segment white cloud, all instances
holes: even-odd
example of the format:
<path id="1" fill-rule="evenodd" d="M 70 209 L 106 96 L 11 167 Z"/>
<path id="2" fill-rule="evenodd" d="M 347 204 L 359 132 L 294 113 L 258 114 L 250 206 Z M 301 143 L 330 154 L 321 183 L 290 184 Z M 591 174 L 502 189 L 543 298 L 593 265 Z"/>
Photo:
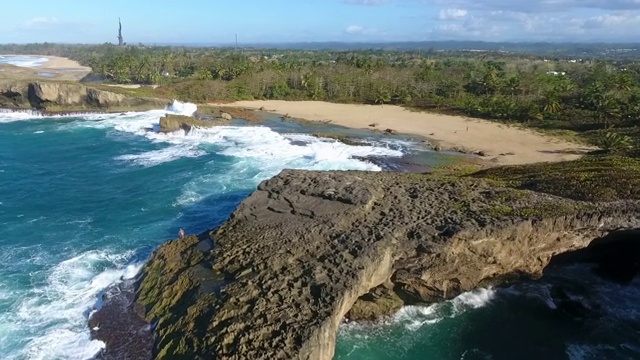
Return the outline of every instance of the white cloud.
<path id="1" fill-rule="evenodd" d="M 444 9 L 438 19 L 448 20 L 444 23 L 432 23 L 423 34 L 427 37 L 432 39 L 453 40 L 516 41 L 557 41 L 580 42 L 600 41 L 607 42 L 637 42 L 633 34 L 640 34 L 640 10 L 626 10 L 600 11 L 594 15 L 593 11 L 578 10 L 574 11 L 553 11 L 536 13 L 510 10 L 468 10 L 464 17 L 455 18 L 456 12 L 451 12 Z"/>
<path id="2" fill-rule="evenodd" d="M 359 25 L 350 25 L 343 31 L 347 34 L 352 35 L 371 35 L 378 34 L 378 32 L 376 29 L 364 27 Z"/>
<path id="3" fill-rule="evenodd" d="M 360 5 L 371 6 L 382 5 L 382 4 L 390 2 L 390 0 L 343 0 L 344 3 L 355 5 Z"/>
<path id="4" fill-rule="evenodd" d="M 547 12 L 568 11 L 579 9 L 592 9 L 612 11 L 627 10 L 640 10 L 640 0 L 528 0 L 524 1 L 510 0 L 423 0 L 425 3 L 433 5 L 477 10 L 494 11 L 505 11 L 528 12 L 543 13 Z"/>
<path id="5" fill-rule="evenodd" d="M 58 25 L 59 23 L 58 19 L 54 17 L 35 17 L 22 24 L 22 27 L 28 29 L 45 29 L 54 26 Z"/>
<path id="6" fill-rule="evenodd" d="M 446 9 L 442 9 L 439 13 L 438 19 L 442 20 L 454 20 L 463 18 L 467 16 L 468 11 L 464 9 L 454 8 L 450 8 Z"/>
<path id="7" fill-rule="evenodd" d="M 364 28 L 362 26 L 356 25 L 349 25 L 345 30 L 345 32 L 352 34 L 358 33 L 362 32 Z"/>

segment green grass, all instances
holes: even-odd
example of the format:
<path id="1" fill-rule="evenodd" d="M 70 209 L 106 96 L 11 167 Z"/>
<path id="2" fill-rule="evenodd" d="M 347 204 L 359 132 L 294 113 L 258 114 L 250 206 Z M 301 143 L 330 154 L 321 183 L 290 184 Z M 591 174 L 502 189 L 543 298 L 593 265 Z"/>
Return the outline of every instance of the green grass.
<path id="1" fill-rule="evenodd" d="M 555 195 L 576 200 L 593 201 L 609 201 L 629 199 L 640 200 L 640 160 L 631 158 L 614 156 L 589 156 L 579 160 L 563 162 L 498 167 L 480 171 L 468 176 L 493 180 L 514 188 L 531 190 Z"/>

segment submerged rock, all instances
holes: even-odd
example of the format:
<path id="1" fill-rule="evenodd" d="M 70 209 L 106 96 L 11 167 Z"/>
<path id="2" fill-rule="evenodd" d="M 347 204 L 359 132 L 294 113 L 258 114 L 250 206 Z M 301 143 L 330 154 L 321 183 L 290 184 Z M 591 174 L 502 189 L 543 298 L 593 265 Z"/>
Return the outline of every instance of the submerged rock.
<path id="1" fill-rule="evenodd" d="M 228 221 L 205 236 L 174 240 L 160 247 L 145 266 L 138 286 L 135 306 L 146 321 L 155 325 L 154 357 L 160 359 L 329 359 L 333 357 L 338 327 L 347 313 L 356 318 L 370 318 L 390 312 L 404 304 L 442 301 L 484 284 L 502 282 L 514 276 L 538 276 L 554 255 L 585 247 L 593 240 L 616 229 L 640 227 L 640 203 L 632 201 L 600 204 L 575 201 L 546 194 L 500 187 L 481 179 L 395 173 L 287 171 L 265 182 L 237 208 Z"/>

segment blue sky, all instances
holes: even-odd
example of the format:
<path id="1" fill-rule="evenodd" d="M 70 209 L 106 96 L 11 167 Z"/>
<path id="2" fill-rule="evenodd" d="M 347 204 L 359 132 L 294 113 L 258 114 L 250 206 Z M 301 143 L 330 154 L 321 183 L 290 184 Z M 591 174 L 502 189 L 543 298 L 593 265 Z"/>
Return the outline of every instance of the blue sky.
<path id="1" fill-rule="evenodd" d="M 122 17 L 125 41 L 132 43 L 231 43 L 236 32 L 240 42 L 279 42 L 324 41 L 361 42 L 449 40 L 520 41 L 573 41 L 580 42 L 597 41 L 636 42 L 640 33 L 640 0 L 233 0 L 115 0 L 105 1 L 69 0 L 29 0 L 28 5 L 19 1 L 6 1 L 0 14 L 0 43 L 51 42 L 82 43 L 116 42 L 117 18 Z"/>

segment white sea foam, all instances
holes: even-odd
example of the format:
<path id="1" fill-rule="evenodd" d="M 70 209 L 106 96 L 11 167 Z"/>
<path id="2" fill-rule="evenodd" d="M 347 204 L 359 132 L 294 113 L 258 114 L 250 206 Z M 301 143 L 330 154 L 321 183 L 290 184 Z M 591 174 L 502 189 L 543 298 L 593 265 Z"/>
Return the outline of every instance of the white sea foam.
<path id="1" fill-rule="evenodd" d="M 197 110 L 197 105 L 193 104 L 194 103 L 182 102 L 177 100 L 173 100 L 173 102 L 168 106 L 167 110 L 175 113 L 181 115 L 188 116 L 192 116 Z"/>
<path id="2" fill-rule="evenodd" d="M 418 330 L 427 325 L 432 325 L 437 323 L 446 318 L 453 318 L 466 312 L 475 309 L 481 308 L 487 305 L 495 298 L 496 294 L 495 290 L 491 289 L 480 288 L 469 292 L 464 293 L 451 300 L 427 306 L 403 306 L 392 318 L 392 323 L 401 325 L 407 330 L 413 332 Z"/>
<path id="3" fill-rule="evenodd" d="M 163 163 L 173 161 L 177 159 L 186 157 L 193 158 L 201 156 L 206 154 L 206 152 L 202 150 L 189 146 L 175 145 L 163 149 L 146 152 L 139 154 L 129 154 L 116 157 L 116 160 L 129 161 L 144 167 L 154 166 Z"/>
<path id="4" fill-rule="evenodd" d="M 424 326 L 438 323 L 444 318 L 440 311 L 440 304 L 435 304 L 427 307 L 423 306 L 405 306 L 398 311 L 394 316 L 392 320 L 395 323 L 403 324 L 406 329 L 413 332 L 418 330 Z"/>
<path id="5" fill-rule="evenodd" d="M 26 343 L 19 353 L 4 354 L 6 359 L 88 359 L 105 346 L 102 342 L 90 339 L 86 326 L 87 316 L 96 302 L 101 291 L 121 280 L 134 278 L 142 264 L 126 265 L 133 255 L 132 251 L 119 254 L 106 251 L 88 251 L 61 262 L 46 274 L 46 281 L 42 286 L 37 286 L 21 296 L 20 300 L 16 301 L 11 312 L 3 313 L 0 318 L 0 324 L 19 324 L 13 329 L 1 335 L 0 337 L 19 337 Z"/>
<path id="6" fill-rule="evenodd" d="M 49 60 L 43 57 L 25 56 L 9 56 L 5 55 L 0 57 L 0 63 L 8 64 L 20 67 L 27 67 L 32 68 L 41 66 Z"/>
<path id="7" fill-rule="evenodd" d="M 490 288 L 481 288 L 468 292 L 464 293 L 455 298 L 451 300 L 454 310 L 454 314 L 460 313 L 470 309 L 477 309 L 485 306 L 491 302 L 495 297 L 496 291 Z"/>
<path id="8" fill-rule="evenodd" d="M 261 174 L 256 178 L 266 178 L 274 175 L 284 168 L 327 170 L 381 170 L 378 166 L 355 158 L 357 157 L 376 156 L 402 157 L 402 151 L 393 149 L 385 144 L 366 146 L 352 146 L 330 139 L 320 139 L 309 135 L 295 134 L 280 134 L 267 127 L 261 126 L 222 126 L 210 128 L 193 128 L 187 133 L 183 130 L 167 133 L 157 132 L 158 120 L 164 112 L 154 111 L 143 113 L 131 113 L 112 118 L 108 118 L 98 122 L 86 121 L 72 126 L 85 126 L 107 128 L 113 128 L 118 131 L 143 136 L 157 143 L 166 143 L 179 146 L 169 147 L 160 151 L 154 150 L 148 153 L 128 154 L 118 157 L 118 160 L 131 160 L 137 165 L 151 166 L 183 157 L 194 157 L 202 155 L 201 148 L 209 146 L 215 146 L 211 150 L 223 155 L 231 156 L 261 169 Z"/>

